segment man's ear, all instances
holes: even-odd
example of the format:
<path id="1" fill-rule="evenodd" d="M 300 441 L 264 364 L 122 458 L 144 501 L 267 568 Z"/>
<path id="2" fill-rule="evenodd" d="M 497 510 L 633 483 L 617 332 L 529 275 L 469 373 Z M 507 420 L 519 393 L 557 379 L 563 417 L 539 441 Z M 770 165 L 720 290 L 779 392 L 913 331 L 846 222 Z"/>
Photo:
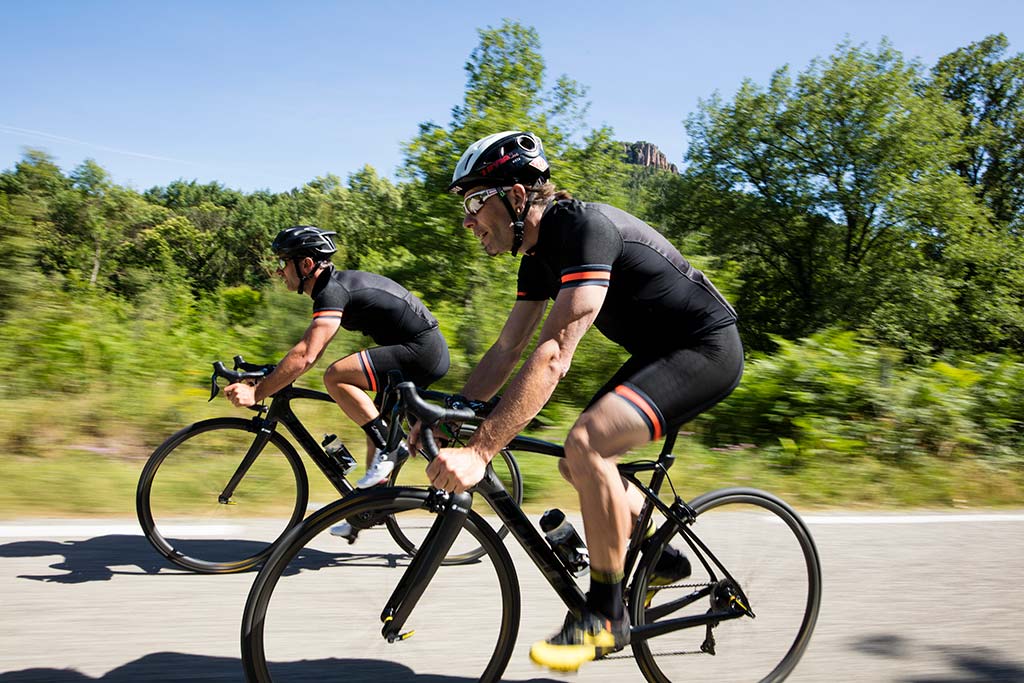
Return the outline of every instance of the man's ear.
<path id="1" fill-rule="evenodd" d="M 524 185 L 517 183 L 511 189 L 513 207 L 515 207 L 517 211 L 521 213 L 526 204 L 527 199 L 527 191 Z"/>
<path id="2" fill-rule="evenodd" d="M 315 270 L 316 264 L 311 257 L 304 257 L 302 261 L 303 269 L 302 275 L 307 275 L 311 273 Z"/>

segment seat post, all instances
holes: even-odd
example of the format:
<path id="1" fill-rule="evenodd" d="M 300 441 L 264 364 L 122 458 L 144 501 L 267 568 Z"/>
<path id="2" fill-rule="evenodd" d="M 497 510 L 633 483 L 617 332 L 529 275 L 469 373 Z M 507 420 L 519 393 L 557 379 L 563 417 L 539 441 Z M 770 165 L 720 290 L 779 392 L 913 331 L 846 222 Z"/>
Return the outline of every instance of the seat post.
<path id="1" fill-rule="evenodd" d="M 665 436 L 665 440 L 659 459 L 662 459 L 671 454 L 679 432 L 681 430 L 681 426 Z"/>

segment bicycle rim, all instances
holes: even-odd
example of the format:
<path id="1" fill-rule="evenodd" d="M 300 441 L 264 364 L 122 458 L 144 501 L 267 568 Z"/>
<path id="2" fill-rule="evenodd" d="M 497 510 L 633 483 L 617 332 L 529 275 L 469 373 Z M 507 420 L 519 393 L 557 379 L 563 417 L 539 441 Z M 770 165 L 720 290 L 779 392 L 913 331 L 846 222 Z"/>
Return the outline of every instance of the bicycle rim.
<path id="1" fill-rule="evenodd" d="M 248 598 L 242 624 L 242 659 L 248 680 L 281 683 L 316 680 L 379 681 L 436 675 L 457 680 L 499 680 L 513 651 L 519 619 L 519 589 L 512 561 L 494 531 L 473 511 L 469 515 L 463 534 L 471 534 L 485 553 L 473 564 L 440 567 L 402 629 L 412 636 L 390 644 L 381 636 L 383 607 L 408 566 L 409 556 L 396 553 L 382 525 L 363 531 L 356 553 L 342 540 L 329 535 L 328 528 L 349 516 L 372 512 L 378 516 L 416 514 L 424 508 L 428 492 L 414 489 L 383 488 L 355 494 L 319 511 L 296 527 L 273 553 L 257 577 Z"/>
<path id="2" fill-rule="evenodd" d="M 721 621 L 712 629 L 714 656 L 708 653 L 707 626 L 681 629 L 633 644 L 634 655 L 645 677 L 651 681 L 782 681 L 792 672 L 807 646 L 817 618 L 821 596 L 821 569 L 815 545 L 802 521 L 784 502 L 768 494 L 751 489 L 731 489 L 709 493 L 690 503 L 698 514 L 692 529 L 740 586 L 737 599 L 746 603 L 754 615 Z M 704 614 L 712 607 L 712 597 L 704 597 L 669 614 L 654 616 L 656 610 L 713 584 L 708 572 L 676 529 L 662 544 L 641 559 L 630 593 L 631 616 L 635 625 Z M 667 587 L 650 587 L 658 555 L 667 544 L 685 552 L 691 562 L 692 575 Z M 728 586 L 720 582 L 717 608 L 728 602 Z M 712 564 L 717 580 L 725 580 L 723 573 Z M 649 610 L 643 607 L 648 595 L 651 599 Z"/>
<path id="3" fill-rule="evenodd" d="M 405 515 L 400 518 L 389 518 L 386 523 L 389 532 L 396 543 L 407 553 L 414 554 L 428 531 L 433 520 L 432 515 L 425 514 Z M 502 449 L 492 461 L 492 467 L 518 505 L 521 504 L 523 495 L 521 475 L 513 453 L 508 449 Z M 426 461 L 409 459 L 396 468 L 392 475 L 391 486 L 429 486 L 424 470 Z M 475 561 L 483 555 L 484 551 L 471 535 L 461 534 L 443 561 L 446 565 L 466 563 Z M 492 522 L 498 526 L 497 531 L 500 538 L 504 538 L 509 531 L 496 517 Z"/>
<path id="4" fill-rule="evenodd" d="M 205 573 L 229 573 L 247 570 L 262 562 L 270 553 L 272 545 L 303 517 L 308 499 L 308 480 L 299 456 L 283 436 L 275 432 L 235 489 L 227 505 L 218 499 L 256 436 L 257 430 L 252 421 L 235 418 L 218 418 L 190 425 L 168 438 L 151 456 L 140 478 L 136 497 L 137 513 L 145 535 L 160 553 L 182 568 Z"/>

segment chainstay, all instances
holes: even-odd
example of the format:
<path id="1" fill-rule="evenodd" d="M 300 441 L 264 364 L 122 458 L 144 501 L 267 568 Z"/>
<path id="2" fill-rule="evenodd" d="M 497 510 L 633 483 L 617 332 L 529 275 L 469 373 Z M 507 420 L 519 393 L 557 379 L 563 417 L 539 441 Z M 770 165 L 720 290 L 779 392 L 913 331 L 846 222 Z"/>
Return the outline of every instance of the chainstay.
<path id="1" fill-rule="evenodd" d="M 668 589 L 685 589 L 704 588 L 714 585 L 710 583 L 693 583 L 691 584 L 674 584 L 654 587 L 649 585 L 648 590 L 656 592 Z M 698 650 L 675 650 L 677 651 L 659 652 L 655 655 L 661 657 L 668 656 L 680 656 L 703 655 L 708 653 Z M 634 659 L 635 655 L 622 653 L 614 653 L 600 658 L 595 661 Z"/>

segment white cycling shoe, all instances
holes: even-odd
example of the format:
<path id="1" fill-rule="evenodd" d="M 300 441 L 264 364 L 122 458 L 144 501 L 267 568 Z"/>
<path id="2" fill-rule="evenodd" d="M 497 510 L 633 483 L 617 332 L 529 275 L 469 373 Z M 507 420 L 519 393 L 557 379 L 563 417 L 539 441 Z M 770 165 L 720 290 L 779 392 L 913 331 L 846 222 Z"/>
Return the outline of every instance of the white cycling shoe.
<path id="1" fill-rule="evenodd" d="M 371 463 L 363 477 L 357 481 L 356 488 L 366 489 L 386 482 L 393 471 L 398 460 L 408 453 L 406 445 L 403 441 L 393 453 L 377 450 Z"/>
<path id="2" fill-rule="evenodd" d="M 330 533 L 335 536 L 343 538 L 347 540 L 351 543 L 355 540 L 355 535 L 353 526 L 346 521 L 330 528 Z"/>

